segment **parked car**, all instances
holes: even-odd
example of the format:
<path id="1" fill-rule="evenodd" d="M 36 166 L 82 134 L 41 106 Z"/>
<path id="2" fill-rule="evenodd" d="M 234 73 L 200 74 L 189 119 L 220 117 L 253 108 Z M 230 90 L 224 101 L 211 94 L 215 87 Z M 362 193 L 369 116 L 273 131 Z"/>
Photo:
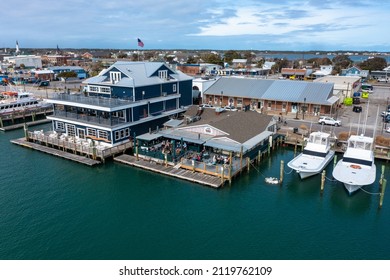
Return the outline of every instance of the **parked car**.
<path id="1" fill-rule="evenodd" d="M 238 109 L 236 107 L 232 106 L 225 106 L 224 109 L 228 111 L 237 111 Z"/>
<path id="2" fill-rule="evenodd" d="M 341 126 L 341 121 L 339 120 L 335 120 L 334 118 L 330 117 L 320 117 L 320 120 L 319 118 L 318 123 L 323 124 L 330 125 Z"/>
<path id="3" fill-rule="evenodd" d="M 213 108 L 214 106 L 210 104 L 202 104 L 200 105 L 199 106 L 199 107 L 206 108 Z"/>

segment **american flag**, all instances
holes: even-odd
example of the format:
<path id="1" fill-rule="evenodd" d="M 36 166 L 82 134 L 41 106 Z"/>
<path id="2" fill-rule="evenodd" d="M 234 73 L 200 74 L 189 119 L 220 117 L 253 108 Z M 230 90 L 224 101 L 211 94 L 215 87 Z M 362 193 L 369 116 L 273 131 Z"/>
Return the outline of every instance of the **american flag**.
<path id="1" fill-rule="evenodd" d="M 138 46 L 140 47 L 144 47 L 144 43 L 141 41 L 142 40 L 138 38 L 137 40 L 138 42 Z"/>

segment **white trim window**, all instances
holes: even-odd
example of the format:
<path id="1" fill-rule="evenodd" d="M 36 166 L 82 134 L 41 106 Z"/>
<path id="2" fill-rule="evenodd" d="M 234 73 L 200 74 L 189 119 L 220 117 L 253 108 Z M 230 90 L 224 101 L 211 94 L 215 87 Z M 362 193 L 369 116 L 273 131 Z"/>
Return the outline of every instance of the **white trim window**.
<path id="1" fill-rule="evenodd" d="M 168 71 L 166 70 L 159 70 L 158 73 L 158 75 L 160 79 L 165 79 L 165 81 L 168 77 Z"/>
<path id="2" fill-rule="evenodd" d="M 56 125 L 56 129 L 59 130 L 65 131 L 65 124 L 62 122 L 58 122 L 57 120 Z"/>
<path id="3" fill-rule="evenodd" d="M 92 86 L 88 85 L 88 91 L 91 92 L 99 93 L 99 87 L 95 86 Z"/>
<path id="4" fill-rule="evenodd" d="M 177 90 L 177 85 L 175 84 L 173 84 L 173 92 L 176 92 Z"/>
<path id="5" fill-rule="evenodd" d="M 100 87 L 100 91 L 101 93 L 110 94 L 111 92 L 111 88 L 109 87 Z"/>
<path id="6" fill-rule="evenodd" d="M 108 135 L 107 131 L 98 130 L 97 133 L 98 131 L 98 138 L 104 139 L 108 140 Z"/>
<path id="7" fill-rule="evenodd" d="M 87 135 L 96 137 L 96 129 L 91 128 L 87 128 Z"/>
<path id="8" fill-rule="evenodd" d="M 121 72 L 111 71 L 110 74 L 110 79 L 111 83 L 115 84 L 116 83 L 120 81 L 121 79 Z"/>
<path id="9" fill-rule="evenodd" d="M 75 136 L 76 134 L 76 127 L 75 125 L 67 124 L 66 125 L 66 134 L 69 136 Z"/>

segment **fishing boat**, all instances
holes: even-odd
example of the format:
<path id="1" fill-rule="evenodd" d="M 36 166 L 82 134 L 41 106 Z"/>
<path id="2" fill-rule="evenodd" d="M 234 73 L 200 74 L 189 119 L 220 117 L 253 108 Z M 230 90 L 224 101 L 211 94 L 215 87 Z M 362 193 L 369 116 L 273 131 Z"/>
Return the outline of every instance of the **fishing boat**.
<path id="1" fill-rule="evenodd" d="M 331 148 L 330 139 L 330 134 L 322 132 L 312 132 L 308 138 L 307 143 L 302 152 L 288 163 L 288 167 L 294 170 L 299 174 L 302 179 L 315 175 L 321 172 L 328 164 L 333 158 L 335 153 Z"/>
<path id="2" fill-rule="evenodd" d="M 347 191 L 351 194 L 366 185 L 374 183 L 376 176 L 376 167 L 374 161 L 374 154 L 373 150 L 374 142 L 374 138 L 361 135 L 361 136 L 353 135 L 348 138 L 347 147 L 342 159 L 338 161 L 333 171 L 333 177 L 338 181 L 343 183 Z"/>
<path id="3" fill-rule="evenodd" d="M 6 91 L 1 93 L 0 100 L 0 114 L 4 115 L 13 113 L 18 111 L 22 111 L 27 109 L 44 108 L 48 108 L 52 106 L 51 104 L 43 101 L 35 97 L 32 93 L 17 91 Z"/>

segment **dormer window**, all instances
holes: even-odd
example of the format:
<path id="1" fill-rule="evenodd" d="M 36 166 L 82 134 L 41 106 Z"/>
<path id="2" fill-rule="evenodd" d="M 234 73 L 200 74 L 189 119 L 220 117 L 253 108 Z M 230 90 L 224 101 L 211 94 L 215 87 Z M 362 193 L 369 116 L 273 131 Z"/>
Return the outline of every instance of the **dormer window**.
<path id="1" fill-rule="evenodd" d="M 158 72 L 159 78 L 162 79 L 166 79 L 164 80 L 168 79 L 168 71 L 166 70 L 161 70 L 159 71 Z"/>
<path id="2" fill-rule="evenodd" d="M 110 72 L 110 79 L 111 83 L 115 84 L 116 83 L 120 81 L 121 79 L 121 72 L 112 72 L 114 71 Z"/>

